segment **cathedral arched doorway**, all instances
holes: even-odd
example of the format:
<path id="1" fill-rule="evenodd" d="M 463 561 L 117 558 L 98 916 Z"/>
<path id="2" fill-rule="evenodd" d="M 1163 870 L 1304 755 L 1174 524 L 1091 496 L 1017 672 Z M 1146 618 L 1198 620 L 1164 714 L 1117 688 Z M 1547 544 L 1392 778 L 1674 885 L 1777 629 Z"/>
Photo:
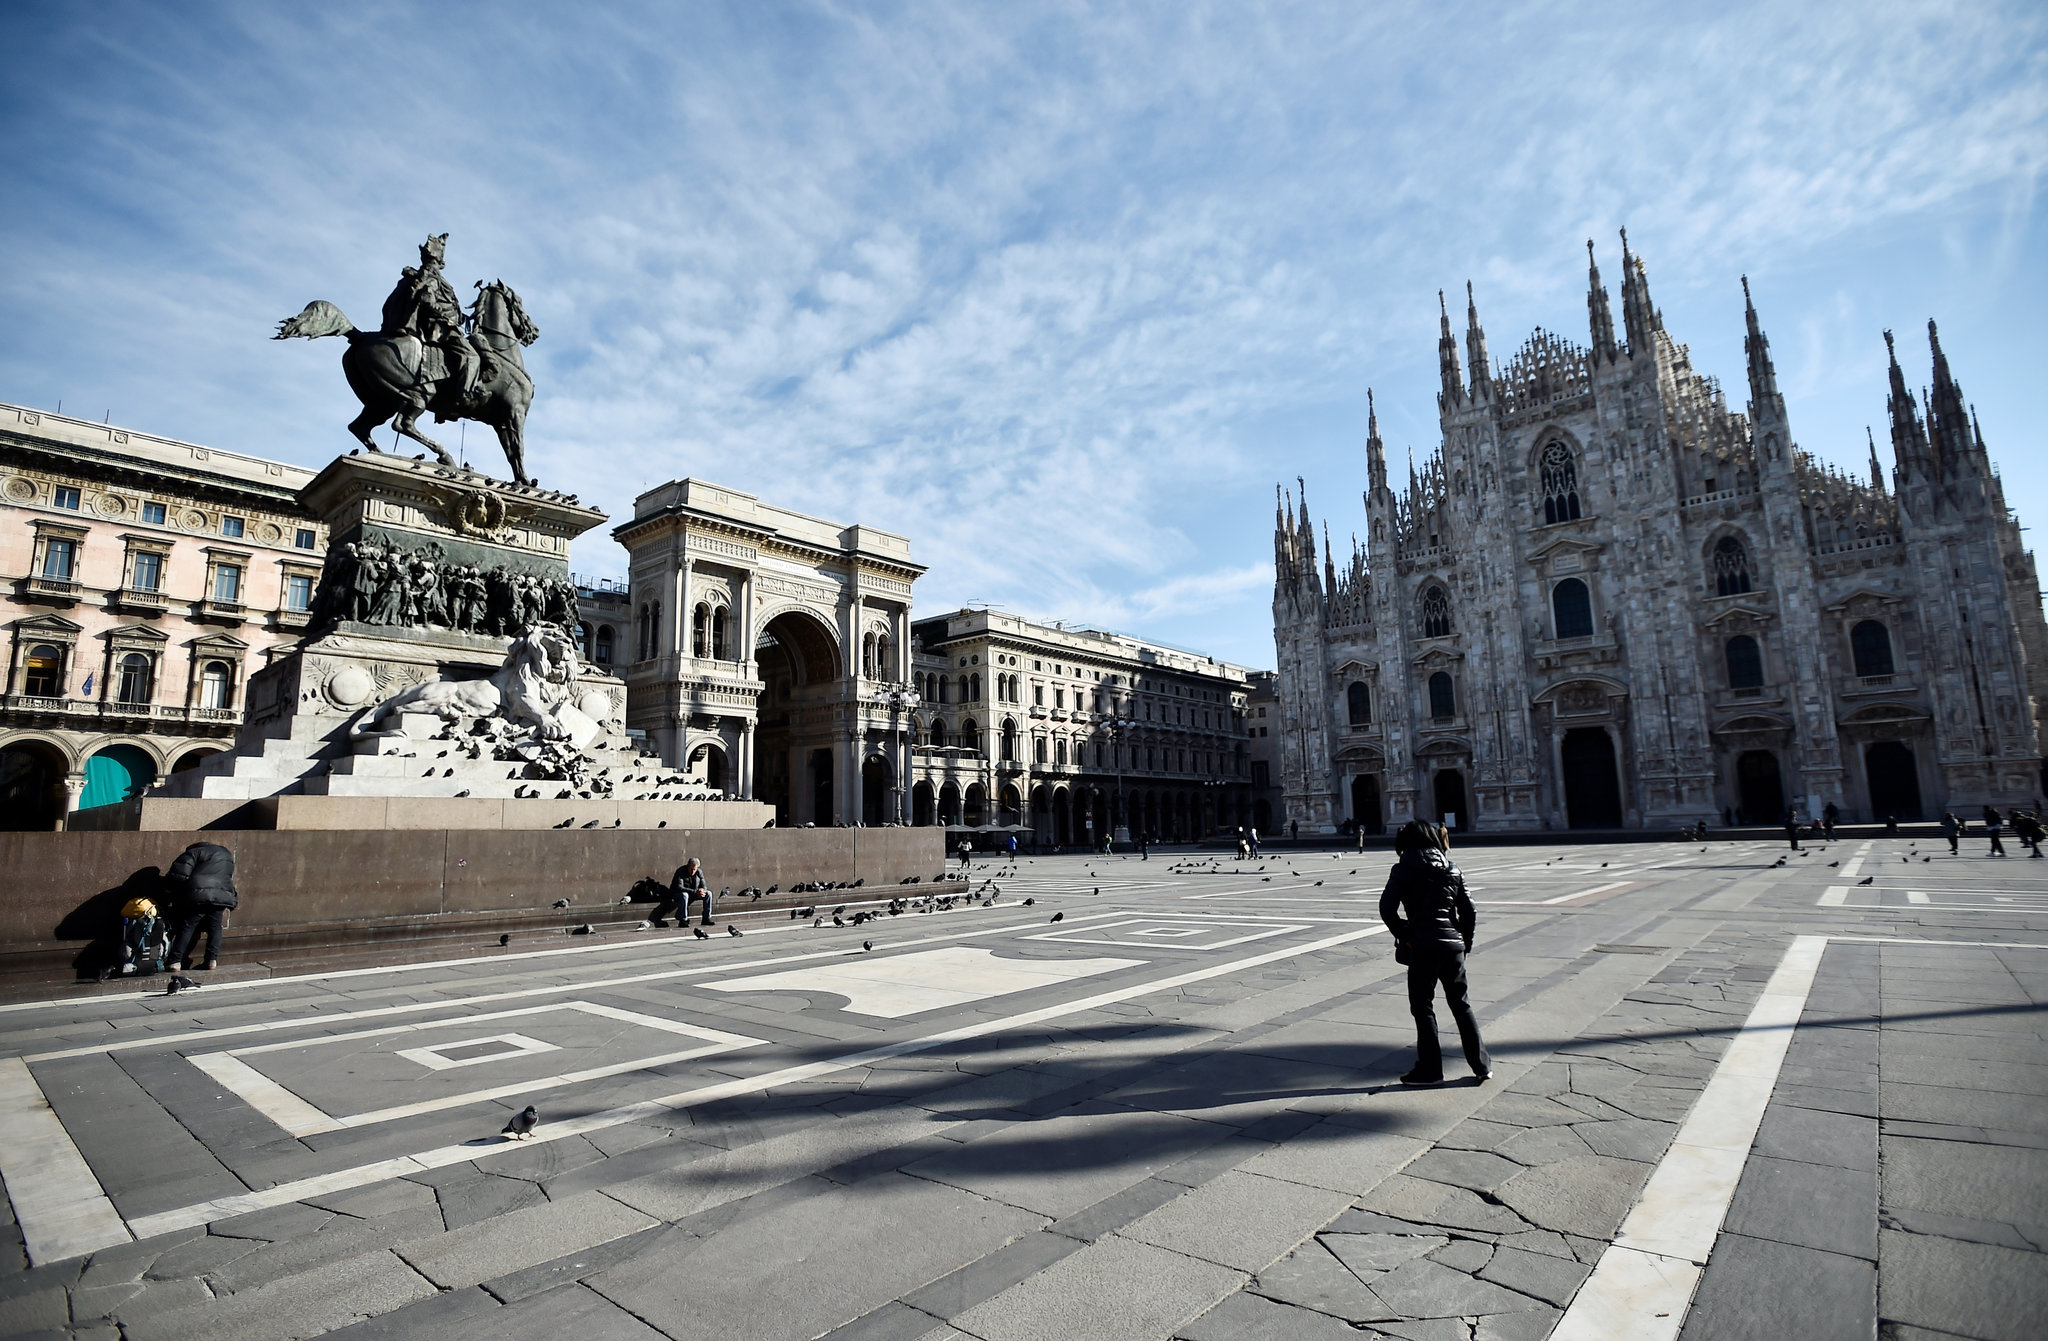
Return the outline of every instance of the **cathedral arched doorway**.
<path id="1" fill-rule="evenodd" d="M 691 753 L 685 770 L 687 778 L 694 784 L 708 789 L 725 791 L 726 761 L 723 749 L 709 743 L 698 745 Z"/>
<path id="2" fill-rule="evenodd" d="M 1353 822 L 1367 834 L 1381 834 L 1384 828 L 1381 812 L 1379 781 L 1376 775 L 1363 775 L 1353 779 L 1351 786 L 1351 805 Z"/>
<path id="3" fill-rule="evenodd" d="M 1574 829 L 1619 828 L 1623 822 L 1622 800 L 1613 743 L 1607 732 L 1594 726 L 1568 730 L 1561 743 L 1560 755 L 1568 825 Z"/>
<path id="4" fill-rule="evenodd" d="M 1444 769 L 1437 772 L 1433 780 L 1433 794 L 1435 802 L 1435 811 L 1432 817 L 1454 831 L 1464 831 L 1470 827 L 1471 818 L 1467 808 L 1465 782 L 1461 771 L 1456 769 Z"/>
<path id="5" fill-rule="evenodd" d="M 1921 819 L 1923 812 L 1915 759 L 1911 748 L 1898 740 L 1872 743 L 1865 750 L 1865 771 L 1873 821 L 1882 822 L 1893 815 L 1902 820 Z"/>
<path id="6" fill-rule="evenodd" d="M 1744 751 L 1736 760 L 1737 786 L 1743 821 L 1749 824 L 1775 825 L 1781 821 L 1786 807 L 1779 765 L 1776 755 L 1768 750 Z"/>

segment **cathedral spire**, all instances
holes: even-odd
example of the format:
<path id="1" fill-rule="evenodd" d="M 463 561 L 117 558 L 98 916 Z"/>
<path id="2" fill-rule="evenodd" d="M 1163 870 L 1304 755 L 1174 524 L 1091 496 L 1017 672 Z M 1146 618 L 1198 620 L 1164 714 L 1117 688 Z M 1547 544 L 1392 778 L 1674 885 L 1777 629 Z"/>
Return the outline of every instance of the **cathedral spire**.
<path id="1" fill-rule="evenodd" d="M 1468 279 L 1468 324 L 1467 337 L 1468 363 L 1472 395 L 1475 400 L 1489 397 L 1491 393 L 1491 379 L 1490 364 L 1485 335 L 1478 318 L 1472 283 Z"/>
<path id="2" fill-rule="evenodd" d="M 1593 361 L 1613 364 L 1618 356 L 1615 340 L 1612 314 L 1608 296 L 1601 278 L 1594 252 L 1594 241 L 1588 238 L 1589 274 L 1588 307 Z"/>
<path id="3" fill-rule="evenodd" d="M 1767 339 L 1761 329 L 1758 315 L 1754 307 L 1746 275 L 1741 280 L 1745 301 L 1745 316 L 1746 324 L 1745 351 L 1747 356 L 1751 419 L 1755 421 L 1770 412 L 1782 418 L 1782 399 L 1779 394 Z"/>
<path id="4" fill-rule="evenodd" d="M 1372 388 L 1368 388 L 1368 434 L 1367 447 L 1368 487 L 1369 493 L 1376 494 L 1386 489 L 1386 465 L 1384 457 L 1384 445 L 1377 420 Z"/>
<path id="5" fill-rule="evenodd" d="M 1934 475 L 1934 464 L 1913 396 L 1907 387 L 1897 357 L 1893 333 L 1887 329 L 1884 334 L 1889 360 L 1889 391 L 1887 402 L 1891 420 L 1891 436 L 1895 465 L 1901 482 Z"/>
<path id="6" fill-rule="evenodd" d="M 1336 573 L 1334 566 L 1334 549 L 1329 539 L 1327 518 L 1323 524 L 1324 572 L 1324 587 L 1326 592 L 1334 592 L 1337 586 Z"/>
<path id="7" fill-rule="evenodd" d="M 1925 402 L 1928 435 L 1945 474 L 1952 474 L 1959 465 L 1973 458 L 1969 418 L 1962 392 L 1952 375 L 1946 355 L 1940 345 L 1935 320 L 1928 321 L 1928 334 L 1933 363 L 1934 382 Z"/>
<path id="8" fill-rule="evenodd" d="M 1463 402 L 1464 387 L 1456 341 L 1452 333 L 1443 291 L 1439 290 L 1441 334 L 1439 344 L 1442 383 L 1441 399 L 1443 408 L 1447 409 Z"/>
<path id="9" fill-rule="evenodd" d="M 1866 424 L 1866 435 L 1869 447 L 1869 460 L 1872 486 L 1881 494 L 1886 493 L 1886 487 L 1881 466 L 1874 443 L 1874 434 L 1870 427 Z"/>
<path id="10" fill-rule="evenodd" d="M 1630 252 L 1624 228 L 1621 232 L 1624 277 L 1622 288 L 1624 319 L 1629 351 L 1632 356 L 1642 356 L 1650 353 L 1653 333 L 1662 330 L 1661 316 L 1651 303 L 1646 271 L 1641 259 Z"/>

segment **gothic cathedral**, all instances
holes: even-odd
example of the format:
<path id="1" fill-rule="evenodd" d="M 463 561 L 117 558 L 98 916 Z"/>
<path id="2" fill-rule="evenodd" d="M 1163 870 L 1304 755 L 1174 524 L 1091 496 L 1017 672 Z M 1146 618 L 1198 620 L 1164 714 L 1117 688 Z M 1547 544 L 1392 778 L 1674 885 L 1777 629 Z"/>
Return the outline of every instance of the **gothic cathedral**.
<path id="1" fill-rule="evenodd" d="M 1464 367 L 1446 308 L 1441 323 L 1440 449 L 1394 493 L 1375 413 L 1368 423 L 1365 543 L 1340 567 L 1325 534 L 1320 564 L 1305 491 L 1277 506 L 1274 612 L 1283 737 L 1280 770 L 1288 819 L 1315 833 L 1361 823 L 1371 833 L 1415 815 L 1443 819 L 1457 829 L 1667 828 L 1696 821 L 1780 823 L 1789 807 L 1814 816 L 1833 803 L 1844 822 L 1977 814 L 1983 805 L 2036 804 L 2043 780 L 2037 720 L 2048 707 L 2048 640 L 2035 566 L 1931 321 L 1932 385 L 1916 402 L 1893 352 L 1889 404 L 1894 467 L 1887 482 L 1872 442 L 1868 482 L 1818 462 L 1797 447 L 1745 279 L 1749 411 L 1739 414 L 1668 333 L 1624 232 L 1621 343 L 1596 262 L 1589 267 L 1590 348 L 1539 328 L 1502 370 L 1494 367 L 1469 288 Z"/>

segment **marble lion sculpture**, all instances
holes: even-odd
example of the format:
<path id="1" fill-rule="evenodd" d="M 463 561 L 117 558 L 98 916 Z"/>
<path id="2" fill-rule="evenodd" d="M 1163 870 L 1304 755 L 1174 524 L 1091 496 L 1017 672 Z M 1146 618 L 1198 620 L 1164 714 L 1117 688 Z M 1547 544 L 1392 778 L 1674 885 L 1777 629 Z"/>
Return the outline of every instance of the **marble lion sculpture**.
<path id="1" fill-rule="evenodd" d="M 405 712 L 428 712 L 450 723 L 466 718 L 501 717 L 517 724 L 533 724 L 541 740 L 572 740 L 589 733 L 584 729 L 594 725 L 572 703 L 579 670 L 573 639 L 556 624 L 535 624 L 510 644 L 502 668 L 488 679 L 458 680 L 436 679 L 411 687 L 370 710 L 350 729 L 351 738 L 398 734 L 397 716 Z"/>

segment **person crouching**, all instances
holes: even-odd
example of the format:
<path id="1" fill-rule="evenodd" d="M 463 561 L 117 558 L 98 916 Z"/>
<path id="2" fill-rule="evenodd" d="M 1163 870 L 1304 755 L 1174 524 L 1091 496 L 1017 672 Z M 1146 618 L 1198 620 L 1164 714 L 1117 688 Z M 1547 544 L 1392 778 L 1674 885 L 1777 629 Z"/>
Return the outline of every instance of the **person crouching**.
<path id="1" fill-rule="evenodd" d="M 1396 941 L 1396 959 L 1407 966 L 1409 999 L 1418 1034 L 1416 1066 L 1399 1080 L 1406 1085 L 1433 1085 L 1444 1079 L 1433 1001 L 1439 983 L 1457 1025 L 1467 1064 L 1480 1082 L 1490 1078 L 1490 1060 L 1467 996 L 1465 960 L 1471 948 L 1477 918 L 1461 873 L 1448 856 L 1448 835 L 1441 825 L 1415 820 L 1401 827 L 1394 842 L 1397 859 L 1380 900 L 1380 914 Z"/>

